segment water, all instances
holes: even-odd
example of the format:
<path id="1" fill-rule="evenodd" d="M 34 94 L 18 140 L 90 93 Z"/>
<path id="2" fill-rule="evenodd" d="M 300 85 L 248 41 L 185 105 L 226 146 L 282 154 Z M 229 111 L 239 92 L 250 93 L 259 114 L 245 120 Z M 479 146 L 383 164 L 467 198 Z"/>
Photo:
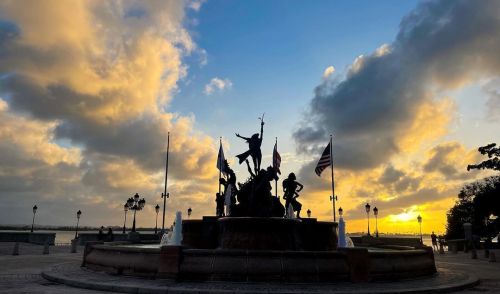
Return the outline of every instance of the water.
<path id="1" fill-rule="evenodd" d="M 57 245 L 65 245 L 70 244 L 72 239 L 75 237 L 75 231 L 69 231 L 49 230 L 35 230 L 36 233 L 54 233 L 56 234 L 55 243 Z M 22 232 L 26 233 L 30 231 L 16 230 L 4 230 L 0 232 Z M 98 231 L 96 230 L 94 231 L 79 231 L 79 233 L 96 233 L 97 235 Z"/>
<path id="2" fill-rule="evenodd" d="M 75 231 L 68 231 L 48 230 L 36 230 L 36 232 L 56 233 L 56 237 L 55 242 L 57 244 L 70 244 L 75 235 Z M 433 244 L 429 235 L 424 235 L 423 237 L 423 241 L 424 245 L 430 246 Z M 406 237 L 411 238 L 418 238 L 418 236 L 412 236 L 390 235 L 384 235 L 384 237 L 398 237 L 402 238 Z M 81 233 L 99 233 L 97 232 L 99 231 L 96 230 L 92 231 L 81 231 Z M 30 232 L 28 231 L 24 231 L 20 230 L 16 231 L 4 231 L 4 230 L 1 232 Z"/>

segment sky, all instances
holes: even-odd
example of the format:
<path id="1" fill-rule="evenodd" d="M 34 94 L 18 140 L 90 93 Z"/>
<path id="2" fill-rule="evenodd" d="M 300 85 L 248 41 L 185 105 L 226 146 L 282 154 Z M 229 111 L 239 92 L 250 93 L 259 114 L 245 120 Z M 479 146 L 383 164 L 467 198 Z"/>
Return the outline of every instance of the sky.
<path id="1" fill-rule="evenodd" d="M 146 1 L 1 1 L 0 5 L 0 202 L 0 224 L 30 224 L 33 204 L 38 206 L 36 223 L 48 225 L 72 225 L 77 211 L 82 210 L 81 226 L 122 225 L 124 202 L 137 192 L 146 199 L 146 208 L 137 214 L 137 226 L 154 227 L 155 219 L 154 206 L 162 201 L 167 133 L 171 135 L 166 223 L 170 225 L 176 212 L 193 208 L 192 219 L 215 214 L 215 193 L 218 189 L 216 162 L 219 139 L 239 181 L 248 179 L 247 171 L 233 157 L 248 148 L 234 133 L 248 136 L 259 131 L 259 118 L 264 114 L 263 166 L 269 165 L 276 137 L 282 158 L 282 178 L 294 171 L 305 187 L 298 200 L 320 220 L 332 221 L 330 170 L 317 177 L 313 171 L 332 133 L 336 193 L 350 232 L 366 231 L 365 203 L 379 208 L 378 227 L 380 232 L 417 233 L 417 215 L 423 216 L 423 232 L 445 232 L 446 214 L 463 184 L 491 175 L 484 171 L 466 171 L 466 165 L 483 160 L 476 148 L 492 142 L 500 143 L 500 3 L 496 1 L 310 1 Z"/>

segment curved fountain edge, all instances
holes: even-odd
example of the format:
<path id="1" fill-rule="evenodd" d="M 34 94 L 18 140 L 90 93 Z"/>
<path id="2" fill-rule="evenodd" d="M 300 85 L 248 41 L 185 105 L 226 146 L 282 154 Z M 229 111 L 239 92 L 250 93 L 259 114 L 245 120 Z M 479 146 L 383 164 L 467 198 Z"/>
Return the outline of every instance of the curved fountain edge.
<path id="1" fill-rule="evenodd" d="M 150 248 L 137 248 L 120 245 L 105 245 L 89 244 L 84 255 L 84 265 L 90 269 L 104 271 L 108 273 L 157 278 L 165 278 L 185 281 L 189 280 L 202 281 L 256 281 L 311 282 L 326 282 L 345 281 L 362 282 L 378 280 L 396 280 L 412 278 L 434 274 L 436 270 L 433 252 L 428 246 L 418 249 L 384 252 L 370 252 L 365 248 L 344 248 L 334 251 L 288 251 L 266 250 L 189 249 L 179 246 L 165 246 L 160 249 Z"/>

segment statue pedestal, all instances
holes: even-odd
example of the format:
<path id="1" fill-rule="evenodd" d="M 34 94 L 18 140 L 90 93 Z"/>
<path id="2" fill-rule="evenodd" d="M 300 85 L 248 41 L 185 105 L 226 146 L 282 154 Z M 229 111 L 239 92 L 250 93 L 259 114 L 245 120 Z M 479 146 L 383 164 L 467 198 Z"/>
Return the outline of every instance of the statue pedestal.
<path id="1" fill-rule="evenodd" d="M 308 251 L 334 251 L 337 247 L 337 223 L 329 222 L 318 222 L 315 218 L 299 219 L 290 219 L 266 217 L 224 217 L 220 218 L 203 218 L 203 220 L 183 220 L 183 231 L 184 239 L 182 245 L 188 248 L 223 249 L 252 250 Z M 209 242 L 205 237 L 209 236 L 214 240 Z"/>

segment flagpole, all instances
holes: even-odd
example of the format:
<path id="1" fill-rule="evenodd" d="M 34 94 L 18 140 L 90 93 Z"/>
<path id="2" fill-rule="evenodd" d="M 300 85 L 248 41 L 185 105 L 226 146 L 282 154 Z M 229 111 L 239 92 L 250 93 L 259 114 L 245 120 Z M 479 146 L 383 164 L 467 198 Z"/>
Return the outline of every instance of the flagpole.
<path id="1" fill-rule="evenodd" d="M 332 194 L 333 210 L 334 222 L 336 222 L 336 209 L 335 204 L 336 198 L 334 190 L 334 180 L 333 161 L 333 152 L 332 139 L 332 135 L 330 135 L 330 152 L 331 170 L 331 180 L 332 190 Z"/>
<path id="2" fill-rule="evenodd" d="M 275 177 L 275 196 L 278 197 L 277 186 L 277 180 Z M 273 164 L 274 162 L 274 156 L 276 156 L 274 153 L 274 149 L 273 152 Z M 277 136 L 276 138 L 276 153 L 277 151 Z"/>
<path id="3" fill-rule="evenodd" d="M 219 186 L 219 195 L 221 195 L 221 185 L 220 181 L 221 175 L 221 170 L 223 167 L 222 163 L 221 160 L 222 162 L 222 157 L 220 157 L 218 158 L 219 162 L 219 176 L 218 180 Z M 222 145 L 221 138 L 223 137 L 220 137 L 220 147 L 219 151 L 222 147 Z"/>
<path id="4" fill-rule="evenodd" d="M 163 207 L 162 226 L 162 232 L 165 232 L 165 223 L 166 203 L 166 198 L 168 197 L 167 190 L 168 173 L 169 159 L 169 140 L 170 132 L 168 132 L 167 139 L 167 151 L 166 158 L 165 177 L 164 188 L 164 192 L 162 195 L 163 201 L 164 199 Z"/>

